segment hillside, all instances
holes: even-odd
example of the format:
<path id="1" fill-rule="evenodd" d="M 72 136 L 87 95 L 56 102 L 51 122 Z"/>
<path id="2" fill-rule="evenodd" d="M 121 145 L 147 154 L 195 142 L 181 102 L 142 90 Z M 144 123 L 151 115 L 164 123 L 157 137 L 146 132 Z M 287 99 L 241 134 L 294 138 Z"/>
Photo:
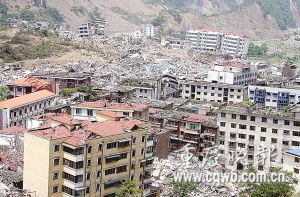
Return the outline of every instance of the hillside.
<path id="1" fill-rule="evenodd" d="M 67 23 L 74 30 L 78 24 L 85 22 L 100 15 L 105 16 L 108 22 L 108 28 L 110 32 L 126 32 L 138 29 L 141 24 L 155 20 L 162 27 L 166 30 L 170 28 L 172 29 L 183 30 L 190 28 L 210 28 L 225 31 L 230 31 L 247 34 L 254 39 L 264 39 L 283 35 L 283 30 L 299 26 L 300 16 L 300 0 L 132 0 L 128 1 L 120 0 L 54 0 L 0 0 L 6 3 L 11 12 L 17 15 L 21 13 L 26 16 L 33 14 L 35 18 L 62 23 Z M 24 11 L 30 11 L 31 13 L 27 13 Z"/>

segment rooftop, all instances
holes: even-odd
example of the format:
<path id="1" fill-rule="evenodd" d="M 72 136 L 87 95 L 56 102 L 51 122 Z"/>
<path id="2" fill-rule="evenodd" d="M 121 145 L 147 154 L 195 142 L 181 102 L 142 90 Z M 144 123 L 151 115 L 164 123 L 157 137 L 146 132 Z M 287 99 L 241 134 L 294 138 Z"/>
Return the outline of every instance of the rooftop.
<path id="1" fill-rule="evenodd" d="M 186 81 L 183 80 L 178 83 L 185 84 L 190 84 L 204 86 L 212 86 L 222 88 L 241 89 L 245 89 L 245 86 L 240 85 L 236 85 L 223 83 L 213 83 L 205 81 L 192 80 Z"/>
<path id="2" fill-rule="evenodd" d="M 111 109 L 126 110 L 143 111 L 149 108 L 148 105 L 143 104 L 125 103 L 111 103 L 101 100 L 97 100 L 99 101 L 91 102 L 87 102 L 81 103 L 77 105 L 75 105 L 75 107 L 86 108 L 100 108 Z"/>
<path id="3" fill-rule="evenodd" d="M 29 86 L 33 87 L 37 90 L 41 90 L 45 89 L 50 91 L 52 90 L 51 85 L 47 80 L 45 80 L 33 77 L 28 77 L 30 78 L 25 78 L 16 80 L 10 83 L 9 85 L 20 86 Z"/>
<path id="4" fill-rule="evenodd" d="M 97 114 L 102 115 L 113 118 L 120 118 L 125 117 L 127 116 L 121 115 L 120 114 L 116 112 L 109 111 L 103 110 L 105 111 L 98 111 L 96 112 Z"/>
<path id="5" fill-rule="evenodd" d="M 10 99 L 0 102 L 0 109 L 11 108 L 13 108 L 25 105 L 29 103 L 35 102 L 40 100 L 55 96 L 55 94 L 47 90 L 42 90 L 37 92 L 36 92 L 18 97 Z"/>
<path id="6" fill-rule="evenodd" d="M 0 130 L 0 134 L 11 135 L 13 135 L 18 134 L 23 135 L 26 130 L 26 128 L 14 126 L 8 128 L 6 128 L 1 131 Z"/>

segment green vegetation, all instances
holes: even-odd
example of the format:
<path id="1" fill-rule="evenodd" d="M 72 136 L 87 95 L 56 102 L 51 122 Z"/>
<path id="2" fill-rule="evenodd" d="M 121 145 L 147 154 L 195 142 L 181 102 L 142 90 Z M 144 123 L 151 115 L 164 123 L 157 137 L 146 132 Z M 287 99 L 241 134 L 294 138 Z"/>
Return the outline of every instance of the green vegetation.
<path id="1" fill-rule="evenodd" d="M 197 191 L 197 183 L 191 182 L 183 182 L 185 181 L 177 182 L 173 181 L 172 183 L 173 191 L 173 196 L 176 197 L 188 197 L 191 192 Z"/>
<path id="2" fill-rule="evenodd" d="M 166 21 L 165 17 L 161 15 L 158 16 L 151 21 L 153 22 L 151 22 L 155 27 L 162 26 Z"/>
<path id="3" fill-rule="evenodd" d="M 179 0 L 146 0 L 146 3 L 154 5 L 158 5 L 167 6 L 170 8 L 183 12 L 187 12 L 189 10 L 187 6 L 191 1 Z"/>
<path id="4" fill-rule="evenodd" d="M 33 21 L 35 19 L 35 15 L 34 12 L 28 9 L 22 9 L 20 13 L 20 18 L 24 20 L 31 21 Z"/>
<path id="5" fill-rule="evenodd" d="M 288 177 L 291 182 L 272 182 L 252 183 L 245 183 L 241 185 L 245 188 L 240 194 L 241 196 L 262 197 L 289 197 L 293 196 L 294 188 L 292 184 L 292 173 L 290 172 L 284 171 L 280 169 L 276 168 L 270 168 L 268 176 L 270 178 L 271 174 L 269 173 L 284 173 L 286 177 Z M 257 173 L 257 171 L 253 168 L 249 168 L 247 173 Z"/>
<path id="6" fill-rule="evenodd" d="M 116 192 L 116 197 L 137 197 L 141 195 L 142 191 L 139 188 L 138 182 L 127 179 L 124 182 L 123 180 L 120 188 L 118 188 L 117 194 Z"/>
<path id="7" fill-rule="evenodd" d="M 4 62 L 8 63 L 17 61 L 21 61 L 29 59 L 45 58 L 57 54 L 68 51 L 69 50 L 67 46 L 61 44 L 59 40 L 55 35 L 51 33 L 46 30 L 39 31 L 27 30 L 21 30 L 20 32 L 16 33 L 13 37 L 9 38 L 1 44 L 0 49 L 0 58 L 2 58 Z"/>
<path id="8" fill-rule="evenodd" d="M 49 17 L 47 18 L 49 18 L 53 21 L 49 21 L 54 23 L 57 24 L 61 24 L 64 20 L 63 16 L 57 8 L 51 7 L 47 7 L 44 11 L 45 15 Z"/>
<path id="9" fill-rule="evenodd" d="M 80 86 L 82 87 L 74 88 L 68 88 L 64 89 L 60 92 L 61 96 L 65 97 L 69 97 L 73 94 L 77 92 L 85 93 L 86 95 L 87 100 L 90 101 L 95 101 L 99 99 L 96 91 L 93 90 L 91 86 Z"/>
<path id="10" fill-rule="evenodd" d="M 249 45 L 248 56 L 255 57 L 260 57 L 266 55 L 266 53 L 268 50 L 268 48 L 266 44 L 263 44 L 260 46 L 252 44 Z"/>
<path id="11" fill-rule="evenodd" d="M 6 100 L 10 95 L 11 93 L 8 87 L 6 86 L 0 86 L 0 101 Z"/>

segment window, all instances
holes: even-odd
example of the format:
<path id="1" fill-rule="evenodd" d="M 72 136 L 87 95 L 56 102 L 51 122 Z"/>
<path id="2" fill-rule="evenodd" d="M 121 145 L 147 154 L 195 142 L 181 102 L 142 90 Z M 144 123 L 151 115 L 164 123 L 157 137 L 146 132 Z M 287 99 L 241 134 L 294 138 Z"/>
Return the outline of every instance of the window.
<path id="1" fill-rule="evenodd" d="M 54 180 L 58 179 L 59 175 L 59 172 L 54 172 L 53 175 L 53 180 Z"/>
<path id="2" fill-rule="evenodd" d="M 142 142 L 145 142 L 145 136 L 142 136 Z"/>
<path id="3" fill-rule="evenodd" d="M 135 157 L 136 153 L 136 150 L 133 149 L 132 152 L 132 157 Z"/>
<path id="4" fill-rule="evenodd" d="M 294 131 L 293 132 L 293 136 L 300 136 L 300 132 Z"/>
<path id="5" fill-rule="evenodd" d="M 135 144 L 136 142 L 136 137 L 133 137 L 132 139 L 132 143 Z"/>
<path id="6" fill-rule="evenodd" d="M 60 149 L 60 145 L 55 145 L 54 148 L 54 152 L 58 152 Z"/>
<path id="7" fill-rule="evenodd" d="M 296 121 L 294 121 L 293 125 L 297 127 L 300 127 L 300 122 Z"/>
<path id="8" fill-rule="evenodd" d="M 141 155 L 144 155 L 144 149 L 141 149 Z"/>
<path id="9" fill-rule="evenodd" d="M 267 122 L 267 118 L 266 117 L 262 117 L 262 122 Z"/>
<path id="10" fill-rule="evenodd" d="M 231 128 L 236 128 L 236 124 L 235 123 L 231 123 Z"/>
<path id="11" fill-rule="evenodd" d="M 96 191 L 99 191 L 100 189 L 100 184 L 96 184 Z"/>
<path id="12" fill-rule="evenodd" d="M 225 118 L 226 117 L 226 113 L 221 112 L 221 117 Z"/>
<path id="13" fill-rule="evenodd" d="M 295 162 L 298 163 L 300 162 L 300 159 L 297 157 L 295 157 Z"/>
<path id="14" fill-rule="evenodd" d="M 86 180 L 89 180 L 90 178 L 91 173 L 90 175 L 90 173 L 86 173 Z"/>
<path id="15" fill-rule="evenodd" d="M 285 130 L 283 131 L 284 135 L 290 135 L 290 131 L 289 130 Z"/>
<path id="16" fill-rule="evenodd" d="M 284 125 L 290 125 L 290 121 L 288 120 L 284 120 Z"/>
<path id="17" fill-rule="evenodd" d="M 277 134 L 278 133 L 278 129 L 272 129 L 272 133 L 275 134 Z"/>
<path id="18" fill-rule="evenodd" d="M 54 166 L 59 165 L 59 158 L 54 158 L 53 164 Z"/>
<path id="19" fill-rule="evenodd" d="M 223 131 L 219 131 L 219 135 L 221 136 L 225 136 L 225 132 Z"/>
<path id="20" fill-rule="evenodd" d="M 88 153 L 91 153 L 92 151 L 92 146 L 89 146 L 88 149 Z"/>
<path id="21" fill-rule="evenodd" d="M 98 151 L 101 151 L 102 149 L 102 144 L 99 144 L 98 147 Z"/>
<path id="22" fill-rule="evenodd" d="M 262 127 L 261 128 L 261 132 L 266 132 L 268 130 L 266 128 Z"/>
<path id="23" fill-rule="evenodd" d="M 260 141 L 265 141 L 267 139 L 264 137 L 260 137 Z"/>
<path id="24" fill-rule="evenodd" d="M 116 170 L 117 175 L 119 173 L 126 172 L 127 170 L 127 166 L 125 165 L 123 166 L 117 167 Z"/>
<path id="25" fill-rule="evenodd" d="M 107 144 L 107 149 L 110 149 L 118 147 L 117 146 L 117 142 L 112 142 Z"/>
<path id="26" fill-rule="evenodd" d="M 271 141 L 272 144 L 277 143 L 277 139 L 276 138 L 272 138 Z"/>
<path id="27" fill-rule="evenodd" d="M 101 170 L 98 170 L 97 173 L 97 174 L 98 179 L 101 175 Z"/>
<path id="28" fill-rule="evenodd" d="M 283 145 L 289 146 L 287 145 L 289 145 L 289 141 L 283 141 Z"/>
<path id="29" fill-rule="evenodd" d="M 238 147 L 243 148 L 245 148 L 245 144 L 243 143 L 238 143 Z"/>
<path id="30" fill-rule="evenodd" d="M 225 143 L 225 141 L 224 140 L 220 140 L 219 144 L 222 145 L 226 144 Z"/>
<path id="31" fill-rule="evenodd" d="M 239 128 L 240 129 L 246 130 L 245 129 L 248 127 L 245 125 L 241 125 L 240 123 Z"/>
<path id="32" fill-rule="evenodd" d="M 255 116 L 251 116 L 250 119 L 250 121 L 255 121 Z"/>
<path id="33" fill-rule="evenodd" d="M 255 131 L 255 126 L 250 126 L 250 130 Z"/>
<path id="34" fill-rule="evenodd" d="M 58 191 L 58 186 L 53 186 L 52 191 L 53 193 L 57 193 Z"/>
<path id="35" fill-rule="evenodd" d="M 225 127 L 226 123 L 224 122 L 220 122 L 220 126 L 223 127 Z"/>
<path id="36" fill-rule="evenodd" d="M 98 165 L 101 165 L 102 161 L 101 157 L 98 157 L 97 162 Z"/>
<path id="37" fill-rule="evenodd" d="M 238 137 L 242 139 L 246 139 L 246 135 L 244 134 L 238 134 Z"/>
<path id="38" fill-rule="evenodd" d="M 87 187 L 86 190 L 86 194 L 89 194 L 90 192 L 90 187 Z"/>
<path id="39" fill-rule="evenodd" d="M 87 161 L 87 166 L 91 166 L 91 160 L 89 158 Z"/>
<path id="40" fill-rule="evenodd" d="M 88 109 L 87 112 L 88 117 L 89 116 L 93 116 L 93 110 Z"/>
<path id="41" fill-rule="evenodd" d="M 278 124 L 278 119 L 273 119 L 273 124 Z"/>
<path id="42" fill-rule="evenodd" d="M 254 141 L 255 137 L 254 135 L 249 135 L 249 141 Z"/>
<path id="43" fill-rule="evenodd" d="M 299 147 L 300 146 L 300 142 L 296 141 L 292 141 L 292 146 L 298 146 Z"/>
<path id="44" fill-rule="evenodd" d="M 115 174 L 116 170 L 115 168 L 111 168 L 113 169 L 109 169 L 105 170 L 105 175 Z"/>
<path id="45" fill-rule="evenodd" d="M 231 115 L 232 119 L 236 119 L 236 114 L 233 114 Z"/>
<path id="46" fill-rule="evenodd" d="M 129 112 L 123 112 L 123 115 L 128 116 L 129 116 Z"/>
<path id="47" fill-rule="evenodd" d="M 299 169 L 295 168 L 294 167 L 294 172 L 295 174 L 299 174 Z"/>
<path id="48" fill-rule="evenodd" d="M 75 111 L 76 114 L 81 114 L 81 109 L 80 108 L 76 108 Z"/>
<path id="49" fill-rule="evenodd" d="M 247 116 L 245 115 L 240 115 L 240 120 L 247 120 Z"/>

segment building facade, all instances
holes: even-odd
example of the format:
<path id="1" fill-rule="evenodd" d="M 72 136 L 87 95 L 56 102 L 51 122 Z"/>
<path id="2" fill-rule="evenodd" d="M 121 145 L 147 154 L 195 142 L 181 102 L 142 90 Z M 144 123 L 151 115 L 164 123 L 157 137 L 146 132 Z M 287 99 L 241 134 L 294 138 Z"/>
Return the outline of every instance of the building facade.
<path id="1" fill-rule="evenodd" d="M 300 118 L 299 110 L 296 108 L 289 111 L 279 110 L 259 107 L 253 104 L 249 105 L 233 105 L 227 106 L 219 110 L 218 117 L 218 122 L 219 130 L 217 143 L 218 143 L 220 151 L 227 156 L 233 151 L 242 150 L 246 152 L 245 159 L 248 165 L 243 167 L 252 166 L 258 168 L 258 170 L 263 170 L 270 167 L 281 167 L 282 165 L 283 153 L 291 149 L 297 149 L 300 145 Z M 262 150 L 267 150 L 266 159 L 262 163 L 258 156 Z"/>
<path id="2" fill-rule="evenodd" d="M 295 191 L 298 192 L 300 191 L 300 186 L 299 182 L 300 178 L 300 149 L 296 149 L 294 150 L 290 150 L 284 153 L 283 156 L 283 162 L 282 169 L 286 171 L 293 172 L 294 183 Z"/>
<path id="3" fill-rule="evenodd" d="M 39 129 L 29 130 L 24 137 L 24 189 L 35 192 L 36 197 L 50 196 L 54 197 L 77 196 L 89 196 L 114 197 L 122 181 L 127 179 L 136 181 L 143 192 L 143 196 L 150 197 L 160 196 L 157 190 L 151 186 L 153 181 L 151 177 L 152 165 L 154 160 L 155 138 L 148 125 L 140 121 L 132 120 L 121 122 L 115 121 L 95 122 L 75 123 L 67 126 L 57 122 L 51 122 L 51 127 L 43 126 Z"/>
<path id="4" fill-rule="evenodd" d="M 215 65 L 212 70 L 208 71 L 208 75 L 206 81 L 211 82 L 220 83 L 224 83 L 238 85 L 247 85 L 255 82 L 257 78 L 257 71 L 255 67 L 251 65 L 238 62 L 230 61 Z"/>
<path id="5" fill-rule="evenodd" d="M 181 97 L 185 99 L 191 99 L 200 101 L 221 102 L 235 103 L 239 103 L 245 100 L 247 95 L 246 88 L 243 86 L 218 83 L 211 83 L 203 81 L 189 81 L 185 82 L 180 82 Z"/>
<path id="6" fill-rule="evenodd" d="M 285 88 L 275 87 L 259 86 L 253 85 L 249 85 L 248 88 L 248 96 L 250 100 L 260 106 L 265 106 L 269 107 L 282 108 L 299 103 L 300 101 L 300 89 Z"/>
<path id="7" fill-rule="evenodd" d="M 186 38 L 190 43 L 193 49 L 202 50 L 200 51 L 206 52 L 217 53 L 230 54 L 243 55 L 247 55 L 249 46 L 249 38 L 245 35 L 238 35 L 230 33 L 223 33 L 216 31 L 204 29 L 200 30 L 191 30 L 187 31 L 186 36 Z"/>
<path id="8" fill-rule="evenodd" d="M 96 120 L 97 113 L 95 112 L 100 111 L 109 111 L 116 112 L 120 115 L 122 115 L 130 117 L 144 120 L 148 120 L 149 118 L 149 107 L 146 105 L 142 104 L 138 104 L 116 103 L 110 103 L 105 101 L 99 100 L 100 101 L 90 102 L 85 102 L 77 105 L 71 106 L 71 113 L 73 118 L 80 120 Z"/>
<path id="9" fill-rule="evenodd" d="M 142 25 L 141 30 L 142 37 L 149 38 L 154 38 L 155 34 L 155 27 L 151 24 L 144 24 L 146 25 Z"/>
<path id="10" fill-rule="evenodd" d="M 42 114 L 44 113 L 44 109 L 50 106 L 52 102 L 56 98 L 55 94 L 47 90 L 43 90 L 36 92 L 22 96 L 10 99 L 0 102 L 0 130 L 6 128 L 13 126 L 27 127 L 26 126 L 26 120 L 30 117 Z"/>
<path id="11" fill-rule="evenodd" d="M 223 33 L 221 43 L 221 52 L 225 54 L 234 54 L 247 55 L 250 41 L 248 37 L 245 35 L 235 35 L 228 33 Z"/>

